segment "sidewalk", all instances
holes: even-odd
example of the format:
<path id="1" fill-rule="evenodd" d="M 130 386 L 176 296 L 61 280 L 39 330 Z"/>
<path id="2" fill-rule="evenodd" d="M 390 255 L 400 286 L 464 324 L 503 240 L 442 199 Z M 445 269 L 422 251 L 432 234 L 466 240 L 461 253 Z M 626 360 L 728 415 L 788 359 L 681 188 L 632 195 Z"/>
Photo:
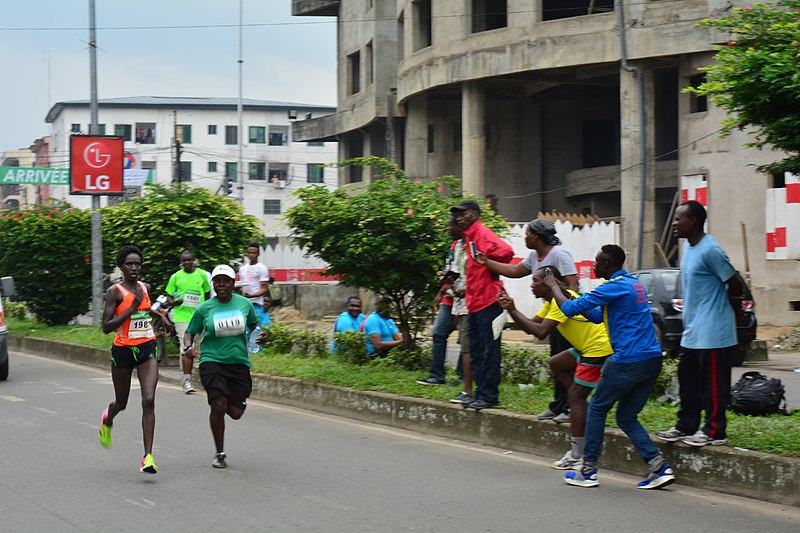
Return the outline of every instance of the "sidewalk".
<path id="1" fill-rule="evenodd" d="M 253 378 L 252 399 L 289 405 L 305 409 L 442 437 L 553 458 L 560 457 L 569 445 L 568 427 L 548 421 L 538 421 L 536 417 L 495 409 L 476 412 L 446 402 L 404 397 L 399 395 L 349 389 L 345 387 L 255 374 Z M 695 448 L 681 444 L 669 445 L 658 444 L 668 462 L 675 468 L 679 484 L 791 506 L 800 507 L 800 458 L 778 456 L 724 446 Z M 18 351 L 109 369 L 107 350 L 29 338 L 17 339 L 12 337 L 9 344 L 13 371 L 14 352 Z M 607 428 L 602 469 L 641 476 L 645 468 L 626 436 L 619 430 Z M 160 380 L 179 385 L 182 377 L 179 367 L 162 367 L 160 371 Z M 557 483 L 561 473 L 553 470 L 553 480 Z"/>

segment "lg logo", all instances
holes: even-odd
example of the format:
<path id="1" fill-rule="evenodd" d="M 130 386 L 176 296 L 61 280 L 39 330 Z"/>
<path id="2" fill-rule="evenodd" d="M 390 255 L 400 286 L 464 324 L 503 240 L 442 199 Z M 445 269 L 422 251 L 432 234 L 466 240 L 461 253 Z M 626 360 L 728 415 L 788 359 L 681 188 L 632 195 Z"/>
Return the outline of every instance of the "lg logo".
<path id="1" fill-rule="evenodd" d="M 104 146 L 98 142 L 93 142 L 87 146 L 84 152 L 84 159 L 87 164 L 92 167 L 98 169 L 105 167 L 111 161 L 111 155 L 103 151 Z"/>

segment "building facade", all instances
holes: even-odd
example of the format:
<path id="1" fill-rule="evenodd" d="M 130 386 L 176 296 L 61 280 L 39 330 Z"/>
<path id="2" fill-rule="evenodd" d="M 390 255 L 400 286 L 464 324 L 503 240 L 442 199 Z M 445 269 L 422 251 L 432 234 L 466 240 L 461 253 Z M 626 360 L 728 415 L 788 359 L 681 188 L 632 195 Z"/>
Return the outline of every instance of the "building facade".
<path id="1" fill-rule="evenodd" d="M 754 166 L 780 158 L 778 154 L 744 148 L 750 135 L 739 131 L 721 140 L 718 135 L 725 114 L 710 102 L 682 91 L 703 81 L 701 67 L 713 61 L 714 44 L 728 41 L 728 37 L 698 26 L 699 20 L 724 16 L 734 3 L 727 0 L 446 0 L 292 0 L 293 15 L 337 17 L 338 113 L 296 123 L 294 133 L 296 140 L 338 139 L 340 156 L 375 155 L 391 158 L 414 177 L 431 178 L 446 174 L 460 175 L 464 190 L 487 199 L 507 220 L 526 221 L 540 211 L 586 213 L 620 221 L 623 245 L 629 253 L 629 269 L 677 262 L 679 251 L 669 227 L 674 206 L 701 182 L 709 215 L 708 228 L 728 252 L 736 268 L 749 275 L 763 323 L 800 325 L 800 285 L 797 258 L 768 259 L 769 235 L 779 235 L 767 222 L 767 191 L 784 188 L 793 178 L 756 173 Z M 368 173 L 344 169 L 339 176 L 342 187 L 359 187 L 371 180 Z"/>
<path id="2" fill-rule="evenodd" d="M 243 99 L 241 162 L 240 166 L 237 98 L 188 98 L 132 97 L 99 100 L 99 135 L 117 135 L 124 138 L 125 168 L 154 170 L 154 182 L 162 184 L 185 182 L 208 189 L 218 194 L 228 194 L 242 203 L 246 212 L 260 219 L 269 245 L 269 267 L 298 269 L 323 266 L 312 259 L 304 258 L 301 250 L 291 246 L 288 238 L 289 230 L 280 220 L 280 215 L 293 204 L 292 192 L 312 183 L 334 188 L 338 186 L 337 168 L 323 166 L 337 161 L 337 142 L 323 141 L 293 142 L 291 132 L 296 119 L 332 114 L 336 108 L 306 104 Z M 48 113 L 46 121 L 52 124 L 52 167 L 69 167 L 70 135 L 89 133 L 89 101 L 57 102 Z M 80 208 L 88 208 L 92 200 L 84 196 L 70 196 L 67 187 L 51 187 L 52 195 L 67 200 Z M 128 195 L 142 194 L 136 187 L 125 190 Z M 119 197 L 104 197 L 102 202 L 119 201 Z"/>

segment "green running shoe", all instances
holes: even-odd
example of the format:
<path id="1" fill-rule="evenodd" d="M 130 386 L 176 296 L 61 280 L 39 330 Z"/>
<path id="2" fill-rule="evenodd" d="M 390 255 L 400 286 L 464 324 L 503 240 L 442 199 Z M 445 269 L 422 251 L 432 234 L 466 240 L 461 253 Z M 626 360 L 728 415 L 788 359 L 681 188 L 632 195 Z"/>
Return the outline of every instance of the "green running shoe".
<path id="1" fill-rule="evenodd" d="M 108 416 L 108 410 L 106 409 L 103 413 L 101 419 L 101 425 L 99 431 L 99 438 L 101 445 L 105 448 L 109 448 L 112 443 L 112 428 L 110 425 L 106 425 L 106 421 Z"/>
<path id="2" fill-rule="evenodd" d="M 147 473 L 156 474 L 158 469 L 154 461 L 152 454 L 148 454 L 144 456 L 140 465 L 140 472 Z"/>

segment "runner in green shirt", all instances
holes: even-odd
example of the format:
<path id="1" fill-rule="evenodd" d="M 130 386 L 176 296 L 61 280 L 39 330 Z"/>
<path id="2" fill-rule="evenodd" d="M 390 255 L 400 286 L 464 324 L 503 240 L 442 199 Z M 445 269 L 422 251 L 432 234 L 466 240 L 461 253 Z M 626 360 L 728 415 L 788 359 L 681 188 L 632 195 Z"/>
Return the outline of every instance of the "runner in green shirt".
<path id="1" fill-rule="evenodd" d="M 192 316 L 199 305 L 210 298 L 210 286 L 206 271 L 195 267 L 195 256 L 190 250 L 184 250 L 179 257 L 182 268 L 171 276 L 166 287 L 167 296 L 173 306 L 173 317 L 178 340 L 182 340 Z M 191 383 L 192 359 L 186 357 L 183 350 L 181 350 L 181 364 L 183 371 L 183 390 L 187 395 L 195 391 Z M 202 336 L 198 336 L 195 341 L 198 348 Z"/>

